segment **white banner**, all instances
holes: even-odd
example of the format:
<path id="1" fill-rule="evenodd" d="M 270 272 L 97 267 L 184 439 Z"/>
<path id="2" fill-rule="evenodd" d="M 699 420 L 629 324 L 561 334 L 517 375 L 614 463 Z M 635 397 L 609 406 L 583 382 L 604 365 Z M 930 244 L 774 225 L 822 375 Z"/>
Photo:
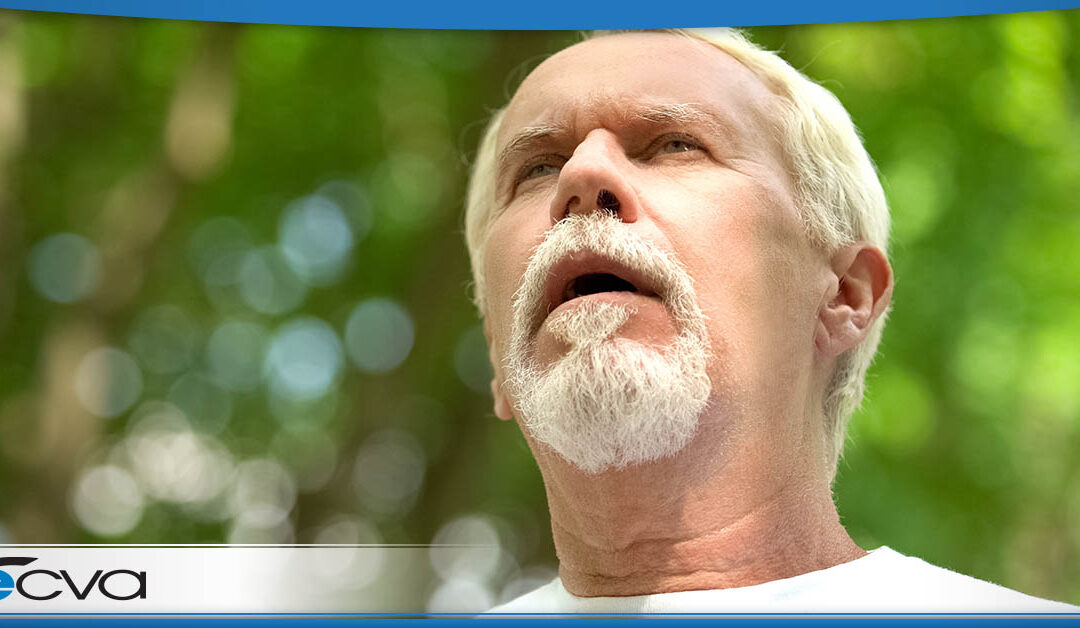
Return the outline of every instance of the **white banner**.
<path id="1" fill-rule="evenodd" d="M 441 564 L 498 560 L 498 547 L 457 545 L 437 546 L 144 546 L 126 545 L 51 546 L 0 546 L 0 613 L 183 613 L 424 612 L 428 591 L 439 584 L 432 575 Z M 486 608 L 459 608 L 461 612 L 481 612 Z"/>

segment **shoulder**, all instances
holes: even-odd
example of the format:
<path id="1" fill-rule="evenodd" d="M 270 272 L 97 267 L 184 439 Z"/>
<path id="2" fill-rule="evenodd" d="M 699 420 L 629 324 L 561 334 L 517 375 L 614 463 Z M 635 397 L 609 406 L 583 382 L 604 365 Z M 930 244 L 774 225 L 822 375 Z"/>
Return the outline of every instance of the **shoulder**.
<path id="1" fill-rule="evenodd" d="M 487 614 L 547 613 L 556 612 L 568 612 L 567 600 L 561 600 L 562 596 L 568 595 L 562 587 L 558 577 L 534 590 L 510 601 L 486 611 Z"/>
<path id="2" fill-rule="evenodd" d="M 903 555 L 887 547 L 881 547 L 861 559 L 826 570 L 822 574 L 831 572 L 831 584 L 846 590 L 853 610 L 869 610 L 901 612 L 1069 613 L 1080 612 L 1080 608 L 1032 596 L 930 564 L 918 558 Z"/>
<path id="3" fill-rule="evenodd" d="M 906 556 L 883 546 L 856 560 L 826 569 L 753 586 L 721 590 L 691 591 L 619 598 L 581 598 L 568 593 L 557 578 L 533 591 L 487 612 L 494 614 L 624 613 L 724 613 L 739 612 L 837 613 L 1080 613 L 1080 607 L 1038 598 L 936 566 L 917 558 Z"/>

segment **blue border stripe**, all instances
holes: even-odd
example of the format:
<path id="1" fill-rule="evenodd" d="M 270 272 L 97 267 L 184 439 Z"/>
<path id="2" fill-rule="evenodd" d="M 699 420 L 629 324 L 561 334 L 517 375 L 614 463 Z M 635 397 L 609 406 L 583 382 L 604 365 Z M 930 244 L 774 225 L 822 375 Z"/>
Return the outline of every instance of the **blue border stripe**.
<path id="1" fill-rule="evenodd" d="M 448 29 L 589 29 L 777 25 L 888 20 L 1080 8 L 1079 0 L 909 0 L 905 2 L 873 2 L 850 0 L 823 3 L 800 0 L 774 0 L 770 2 L 721 2 L 705 0 L 694 2 L 658 2 L 654 0 L 549 0 L 541 3 L 534 0 L 424 0 L 420 2 L 370 2 L 362 0 L 306 0 L 302 2 L 277 0 L 0 0 L 0 8 L 121 16 L 209 21 L 333 26 Z"/>
<path id="2" fill-rule="evenodd" d="M 750 618 L 757 620 L 770 619 L 786 621 L 790 619 L 913 619 L 938 618 L 947 620 L 958 619 L 1014 619 L 1037 618 L 1066 618 L 1080 620 L 1080 613 L 1057 612 L 1053 613 L 922 612 L 916 613 L 860 612 L 832 612 L 810 613 L 781 612 L 771 613 L 675 612 L 642 613 L 626 612 L 563 613 L 532 612 L 528 613 L 482 613 L 483 619 L 518 616 L 529 618 L 548 616 L 563 618 L 622 617 L 649 617 L 660 618 L 684 616 L 688 618 L 703 617 L 713 617 L 729 619 Z M 132 613 L 110 612 L 6 612 L 0 613 L 0 618 L 33 616 L 43 618 L 92 617 L 172 617 L 179 618 L 222 617 L 253 618 L 332 617 L 425 617 L 476 618 L 478 613 L 427 612 L 208 612 L 144 612 Z"/>
<path id="3" fill-rule="evenodd" d="M 36 614 L 28 613 L 6 614 L 1 619 L 5 627 L 46 620 L 53 626 L 62 625 L 66 622 L 90 622 L 100 626 L 102 622 L 117 622 L 127 627 L 150 619 L 168 621 L 175 627 L 191 622 L 219 621 L 224 622 L 244 621 L 244 626 L 269 625 L 280 628 L 291 622 L 298 626 L 331 620 L 381 623 L 435 619 L 443 626 L 482 619 L 486 622 L 508 622 L 519 626 L 556 621 L 561 625 L 574 624 L 596 628 L 596 620 L 607 626 L 612 622 L 649 620 L 649 626 L 672 627 L 690 621 L 722 621 L 725 628 L 776 627 L 796 625 L 823 628 L 840 624 L 844 628 L 857 628 L 885 623 L 891 628 L 912 628 L 930 625 L 945 628 L 968 628 L 975 625 L 1028 626 L 1035 622 L 1055 622 L 1055 626 L 1080 626 L 1080 614 L 1051 613 L 1043 614 L 842 614 L 743 614 L 687 613 L 685 617 L 677 617 L 678 613 L 650 614 L 629 613 L 519 614 L 484 615 L 453 613 L 227 613 L 48 613 Z"/>
<path id="4" fill-rule="evenodd" d="M 115 626 L 119 628 L 144 628 L 149 622 L 164 624 L 172 628 L 203 628 L 216 625 L 233 627 L 240 625 L 250 628 L 266 627 L 277 628 L 309 628 L 314 626 L 341 625 L 356 625 L 392 627 L 425 622 L 424 626 L 432 626 L 430 619 L 295 618 L 145 618 L 109 618 L 87 618 L 9 619 L 4 622 L 5 627 L 20 628 L 32 628 L 44 625 L 53 628 L 64 626 Z M 979 626 L 990 626 L 994 628 L 1045 628 L 1049 626 L 1065 628 L 1079 625 L 1076 619 L 1028 617 L 1024 618 L 950 618 L 932 617 L 924 618 L 904 617 L 900 618 L 726 618 L 722 620 L 724 628 L 780 628 L 786 626 L 800 626 L 804 628 L 857 628 L 886 626 L 890 628 L 975 628 Z M 565 628 L 597 628 L 598 624 L 604 628 L 616 626 L 630 626 L 641 628 L 641 619 L 491 619 L 446 619 L 436 620 L 436 627 L 451 628 L 469 625 L 491 626 L 503 624 L 525 628 L 533 628 L 554 623 Z M 655 619 L 648 622 L 648 628 L 682 628 L 688 622 L 717 624 L 721 619 Z"/>

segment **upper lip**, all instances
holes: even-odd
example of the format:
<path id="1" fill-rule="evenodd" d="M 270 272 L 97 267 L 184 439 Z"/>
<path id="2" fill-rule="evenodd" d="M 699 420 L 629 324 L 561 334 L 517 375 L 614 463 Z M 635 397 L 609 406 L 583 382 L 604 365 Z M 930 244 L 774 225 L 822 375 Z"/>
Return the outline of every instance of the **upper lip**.
<path id="1" fill-rule="evenodd" d="M 651 280 L 642 272 L 616 260 L 588 251 L 578 251 L 564 257 L 554 264 L 548 274 L 544 289 L 544 312 L 545 316 L 571 298 L 566 294 L 572 283 L 585 275 L 596 274 L 610 274 L 632 284 L 636 293 L 646 296 L 657 296 L 656 288 Z"/>

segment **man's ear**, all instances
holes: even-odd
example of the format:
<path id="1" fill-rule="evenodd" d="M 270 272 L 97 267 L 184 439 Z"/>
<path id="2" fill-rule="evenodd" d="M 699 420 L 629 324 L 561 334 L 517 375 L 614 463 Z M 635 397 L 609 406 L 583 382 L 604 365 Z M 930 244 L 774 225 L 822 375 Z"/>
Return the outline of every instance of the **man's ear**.
<path id="1" fill-rule="evenodd" d="M 508 421 L 513 419 L 512 409 L 507 396 L 503 388 L 501 379 L 497 376 L 492 379 L 491 386 L 492 392 L 494 399 L 494 410 L 496 417 L 504 421 Z"/>
<path id="2" fill-rule="evenodd" d="M 880 249 L 866 242 L 859 242 L 839 249 L 831 258 L 831 267 L 836 279 L 819 312 L 818 326 L 815 335 L 815 344 L 819 350 L 831 356 L 837 356 L 856 346 L 864 339 L 873 323 L 887 311 L 893 290 L 893 274 L 890 264 Z"/>
<path id="3" fill-rule="evenodd" d="M 505 379 L 502 374 L 502 366 L 501 361 L 497 358 L 493 342 L 485 324 L 484 327 L 484 333 L 489 349 L 489 360 L 493 367 L 493 377 L 491 383 L 491 390 L 494 401 L 494 412 L 497 417 L 502 420 L 507 421 L 513 419 L 512 407 L 504 387 Z"/>

